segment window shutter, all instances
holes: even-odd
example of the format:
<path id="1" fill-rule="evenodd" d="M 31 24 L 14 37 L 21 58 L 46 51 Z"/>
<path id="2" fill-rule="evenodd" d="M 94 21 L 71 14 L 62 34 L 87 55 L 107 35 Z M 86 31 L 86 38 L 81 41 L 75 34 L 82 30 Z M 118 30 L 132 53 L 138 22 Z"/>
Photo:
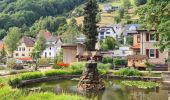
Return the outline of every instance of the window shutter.
<path id="1" fill-rule="evenodd" d="M 149 58 L 149 49 L 146 49 L 146 54 Z"/>
<path id="2" fill-rule="evenodd" d="M 159 58 L 159 52 L 157 48 L 156 51 L 156 58 Z"/>
<path id="3" fill-rule="evenodd" d="M 149 33 L 146 33 L 146 41 L 149 41 Z"/>
<path id="4" fill-rule="evenodd" d="M 156 41 L 159 41 L 159 34 L 156 34 Z"/>

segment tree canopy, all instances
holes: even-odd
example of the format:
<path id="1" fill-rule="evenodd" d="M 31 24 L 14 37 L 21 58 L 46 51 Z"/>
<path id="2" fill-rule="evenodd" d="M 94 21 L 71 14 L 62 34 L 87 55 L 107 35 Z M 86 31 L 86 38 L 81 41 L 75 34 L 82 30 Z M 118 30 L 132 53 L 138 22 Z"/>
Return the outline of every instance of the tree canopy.
<path id="1" fill-rule="evenodd" d="M 157 45 L 161 51 L 165 51 L 166 50 L 170 51 L 170 35 L 169 31 L 170 27 L 170 1 L 168 0 L 149 0 L 146 5 L 140 7 L 137 12 L 140 18 L 141 23 L 146 27 L 143 27 L 149 30 L 152 29 L 156 30 L 155 35 L 159 35 L 160 38 L 158 39 L 160 40 L 158 44 Z"/>
<path id="2" fill-rule="evenodd" d="M 85 0 L 0 0 L 0 37 L 1 39 L 1 35 L 3 35 L 2 37 L 7 34 L 5 33 L 4 35 L 4 31 L 2 32 L 1 30 L 4 29 L 5 31 L 6 32 L 8 31 L 10 27 L 14 27 L 25 28 L 20 30 L 24 31 L 22 32 L 28 31 L 28 28 L 32 26 L 36 21 L 37 20 L 42 20 L 44 17 L 44 20 L 49 21 L 49 19 L 54 19 L 54 25 L 56 22 L 55 18 L 51 18 L 46 16 L 51 16 L 55 17 L 57 16 L 68 15 L 68 12 L 72 10 L 77 6 L 85 2 L 83 1 Z M 57 26 L 56 26 L 51 29 L 48 29 L 54 31 Z M 50 24 L 51 25 L 52 25 L 51 21 Z M 39 18 L 43 17 L 42 18 L 42 19 Z"/>
<path id="3" fill-rule="evenodd" d="M 10 28 L 8 33 L 5 39 L 5 45 L 9 54 L 13 54 L 13 53 L 17 48 L 19 40 L 20 40 L 21 32 L 20 28 L 16 27 L 11 27 L 13 28 Z"/>
<path id="4" fill-rule="evenodd" d="M 95 0 L 87 0 L 89 1 L 85 4 L 84 13 L 84 19 L 83 24 L 84 22 L 83 31 L 84 35 L 85 33 L 86 39 L 86 43 L 85 41 L 86 49 L 89 51 L 93 51 L 95 50 L 95 46 L 97 41 L 97 34 L 98 34 L 97 30 L 97 26 L 96 23 L 97 25 L 96 16 L 98 13 L 98 8 L 97 1 Z"/>

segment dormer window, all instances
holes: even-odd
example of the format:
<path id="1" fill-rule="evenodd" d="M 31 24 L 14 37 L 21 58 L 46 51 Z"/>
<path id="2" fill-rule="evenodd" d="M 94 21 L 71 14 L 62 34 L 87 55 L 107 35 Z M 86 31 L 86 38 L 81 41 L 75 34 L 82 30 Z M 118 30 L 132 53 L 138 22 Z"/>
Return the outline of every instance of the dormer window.
<path id="1" fill-rule="evenodd" d="M 106 32 L 106 34 L 110 34 L 110 32 Z"/>

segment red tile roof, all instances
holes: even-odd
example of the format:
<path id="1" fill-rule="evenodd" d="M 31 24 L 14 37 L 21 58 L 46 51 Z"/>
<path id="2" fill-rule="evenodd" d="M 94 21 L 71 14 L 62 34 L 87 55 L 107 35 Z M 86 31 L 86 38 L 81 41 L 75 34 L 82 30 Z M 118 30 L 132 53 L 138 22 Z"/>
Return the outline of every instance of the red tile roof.
<path id="1" fill-rule="evenodd" d="M 132 49 L 140 49 L 140 44 L 136 44 L 138 45 L 133 46 Z"/>
<path id="2" fill-rule="evenodd" d="M 52 35 L 49 31 L 45 31 L 43 35 L 45 39 L 47 39 L 51 37 Z"/>
<path id="3" fill-rule="evenodd" d="M 21 43 L 26 43 L 24 44 L 28 47 L 33 47 L 35 43 L 35 39 L 31 37 L 23 36 L 20 40 Z"/>

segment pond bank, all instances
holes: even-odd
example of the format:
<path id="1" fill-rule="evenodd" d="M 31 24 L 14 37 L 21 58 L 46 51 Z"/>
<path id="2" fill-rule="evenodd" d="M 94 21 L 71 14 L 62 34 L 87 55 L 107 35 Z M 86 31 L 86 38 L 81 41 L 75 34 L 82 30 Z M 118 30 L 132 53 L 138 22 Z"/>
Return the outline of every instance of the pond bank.
<path id="1" fill-rule="evenodd" d="M 22 87 L 36 83 L 38 83 L 52 81 L 63 79 L 64 79 L 80 78 L 82 76 L 80 75 L 57 75 L 55 76 L 47 76 L 39 78 L 34 79 L 26 80 L 21 81 L 20 83 L 14 86 L 15 87 L 19 88 Z M 161 82 L 162 78 L 161 80 L 161 77 L 145 77 L 141 76 L 143 77 L 135 76 L 125 76 L 127 77 L 123 76 L 119 76 L 113 75 L 107 74 L 109 75 L 101 75 L 101 78 L 106 79 L 118 79 L 133 80 L 147 81 L 160 82 Z"/>

